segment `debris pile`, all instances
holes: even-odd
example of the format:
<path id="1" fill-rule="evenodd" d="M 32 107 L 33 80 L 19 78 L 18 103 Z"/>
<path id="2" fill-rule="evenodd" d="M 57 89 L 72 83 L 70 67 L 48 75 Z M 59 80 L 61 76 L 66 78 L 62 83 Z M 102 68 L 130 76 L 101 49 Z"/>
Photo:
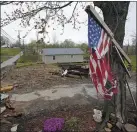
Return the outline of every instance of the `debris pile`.
<path id="1" fill-rule="evenodd" d="M 1 95 L 1 101 L 0 108 L 1 106 L 0 110 L 1 108 L 1 114 L 0 112 L 1 116 L 1 119 L 0 117 L 1 124 L 5 124 L 7 126 L 11 128 L 11 132 L 16 132 L 17 130 L 17 128 L 18 124 L 13 124 L 5 118 L 10 117 L 17 117 L 22 116 L 22 113 L 16 111 L 11 102 L 8 94 L 2 94 L 1 92 L 0 97 Z"/>
<path id="2" fill-rule="evenodd" d="M 67 64 L 63 65 L 64 64 L 60 65 L 61 69 L 62 69 L 61 76 L 73 75 L 77 75 L 81 77 L 82 79 L 82 76 L 87 77 L 88 77 L 89 73 L 89 68 L 85 67 L 81 65 L 82 66 L 72 65 L 65 65 Z"/>
<path id="3" fill-rule="evenodd" d="M 64 72 L 61 72 L 61 68 L 53 66 L 37 65 L 39 66 L 28 67 L 24 67 L 17 69 L 15 69 L 9 73 L 9 75 L 4 78 L 1 83 L 2 85 L 7 84 L 14 84 L 14 91 L 11 91 L 11 93 L 13 92 L 19 94 L 31 92 L 35 90 L 36 89 L 48 89 L 53 86 L 58 85 L 64 84 L 68 85 L 84 83 L 88 83 L 92 81 L 91 80 L 85 77 L 82 78 L 82 80 L 78 77 L 81 75 L 87 74 L 88 76 L 88 73 L 81 69 L 77 69 L 74 67 L 70 67 L 72 68 L 68 70 L 68 74 L 65 75 L 68 76 L 69 74 L 69 78 L 62 78 L 61 75 Z M 74 76 L 77 74 L 79 76 Z M 72 74 L 74 73 L 75 75 Z M 78 80 L 80 79 L 80 81 Z"/>

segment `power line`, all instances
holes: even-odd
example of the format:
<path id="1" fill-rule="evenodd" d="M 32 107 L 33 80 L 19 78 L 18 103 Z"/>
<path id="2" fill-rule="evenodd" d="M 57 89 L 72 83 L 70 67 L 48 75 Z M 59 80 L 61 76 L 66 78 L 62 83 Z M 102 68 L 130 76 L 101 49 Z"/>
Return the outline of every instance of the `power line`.
<path id="1" fill-rule="evenodd" d="M 2 29 L 2 34 L 6 37 L 7 37 L 12 41 L 17 41 L 13 38 Z"/>
<path id="2" fill-rule="evenodd" d="M 4 34 L 2 36 L 11 43 L 14 43 L 16 41 L 12 39 L 8 36 Z"/>
<path id="3" fill-rule="evenodd" d="M 13 43 L 17 41 L 13 38 L 2 29 L 2 33 L 1 31 L 2 35 L 3 36 L 7 39 L 9 39 L 7 40 L 11 43 Z"/>

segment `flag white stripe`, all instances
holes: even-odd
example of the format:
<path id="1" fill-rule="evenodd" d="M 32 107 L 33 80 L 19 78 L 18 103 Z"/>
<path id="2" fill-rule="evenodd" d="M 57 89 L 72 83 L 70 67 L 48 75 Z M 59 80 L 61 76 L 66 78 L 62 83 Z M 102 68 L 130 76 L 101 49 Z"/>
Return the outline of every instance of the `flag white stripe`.
<path id="1" fill-rule="evenodd" d="M 102 42 L 102 39 L 104 31 L 102 28 L 101 35 L 101 36 L 98 43 L 97 49 L 99 49 Z"/>
<path id="2" fill-rule="evenodd" d="M 110 38 L 108 38 L 106 48 L 104 50 L 104 55 L 108 52 L 110 43 Z"/>
<path id="3" fill-rule="evenodd" d="M 92 62 L 92 65 L 94 69 L 94 70 L 96 74 L 96 68 L 97 66 L 96 61 L 92 58 L 92 54 L 90 57 L 90 61 Z"/>
<path id="4" fill-rule="evenodd" d="M 104 54 L 104 47 L 107 37 L 107 33 L 104 34 L 103 43 L 103 47 L 101 52 L 101 56 L 105 55 Z"/>

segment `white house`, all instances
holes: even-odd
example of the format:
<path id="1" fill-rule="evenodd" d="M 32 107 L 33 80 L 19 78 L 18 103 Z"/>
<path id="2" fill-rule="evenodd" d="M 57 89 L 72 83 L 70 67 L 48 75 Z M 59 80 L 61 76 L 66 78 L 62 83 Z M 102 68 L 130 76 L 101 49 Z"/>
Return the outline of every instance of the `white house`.
<path id="1" fill-rule="evenodd" d="M 57 63 L 61 63 L 76 62 L 83 62 L 84 58 L 83 57 L 84 52 L 79 48 L 45 48 L 47 49 L 42 49 L 41 53 L 42 57 L 42 61 L 46 64 Z"/>

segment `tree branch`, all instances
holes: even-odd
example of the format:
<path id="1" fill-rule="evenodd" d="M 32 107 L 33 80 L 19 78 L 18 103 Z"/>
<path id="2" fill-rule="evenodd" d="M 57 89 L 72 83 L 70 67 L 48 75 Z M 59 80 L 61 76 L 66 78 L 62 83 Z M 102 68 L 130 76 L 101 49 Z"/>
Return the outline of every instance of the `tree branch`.
<path id="1" fill-rule="evenodd" d="M 19 15 L 15 17 L 15 16 L 9 19 L 11 24 L 11 22 L 12 22 L 17 20 L 21 18 L 29 17 L 33 17 L 34 16 L 41 11 L 45 9 L 49 9 L 54 10 L 60 9 L 58 10 L 62 9 L 67 6 L 71 4 L 73 1 L 71 1 L 66 4 L 62 6 L 54 7 L 50 6 L 52 7 L 50 7 L 46 5 L 37 9 L 32 10 L 29 12 L 17 14 Z M 8 21 L 7 23 L 1 24 L 1 27 L 8 25 L 9 24 Z M 7 16 L 8 18 L 10 17 L 8 16 Z M 14 2 L 9 2 L 12 3 Z M 7 21 L 7 18 L 6 20 Z"/>
<path id="2" fill-rule="evenodd" d="M 1 7 L 3 5 L 7 5 L 13 3 L 15 1 L 4 1 L 0 2 Z"/>

